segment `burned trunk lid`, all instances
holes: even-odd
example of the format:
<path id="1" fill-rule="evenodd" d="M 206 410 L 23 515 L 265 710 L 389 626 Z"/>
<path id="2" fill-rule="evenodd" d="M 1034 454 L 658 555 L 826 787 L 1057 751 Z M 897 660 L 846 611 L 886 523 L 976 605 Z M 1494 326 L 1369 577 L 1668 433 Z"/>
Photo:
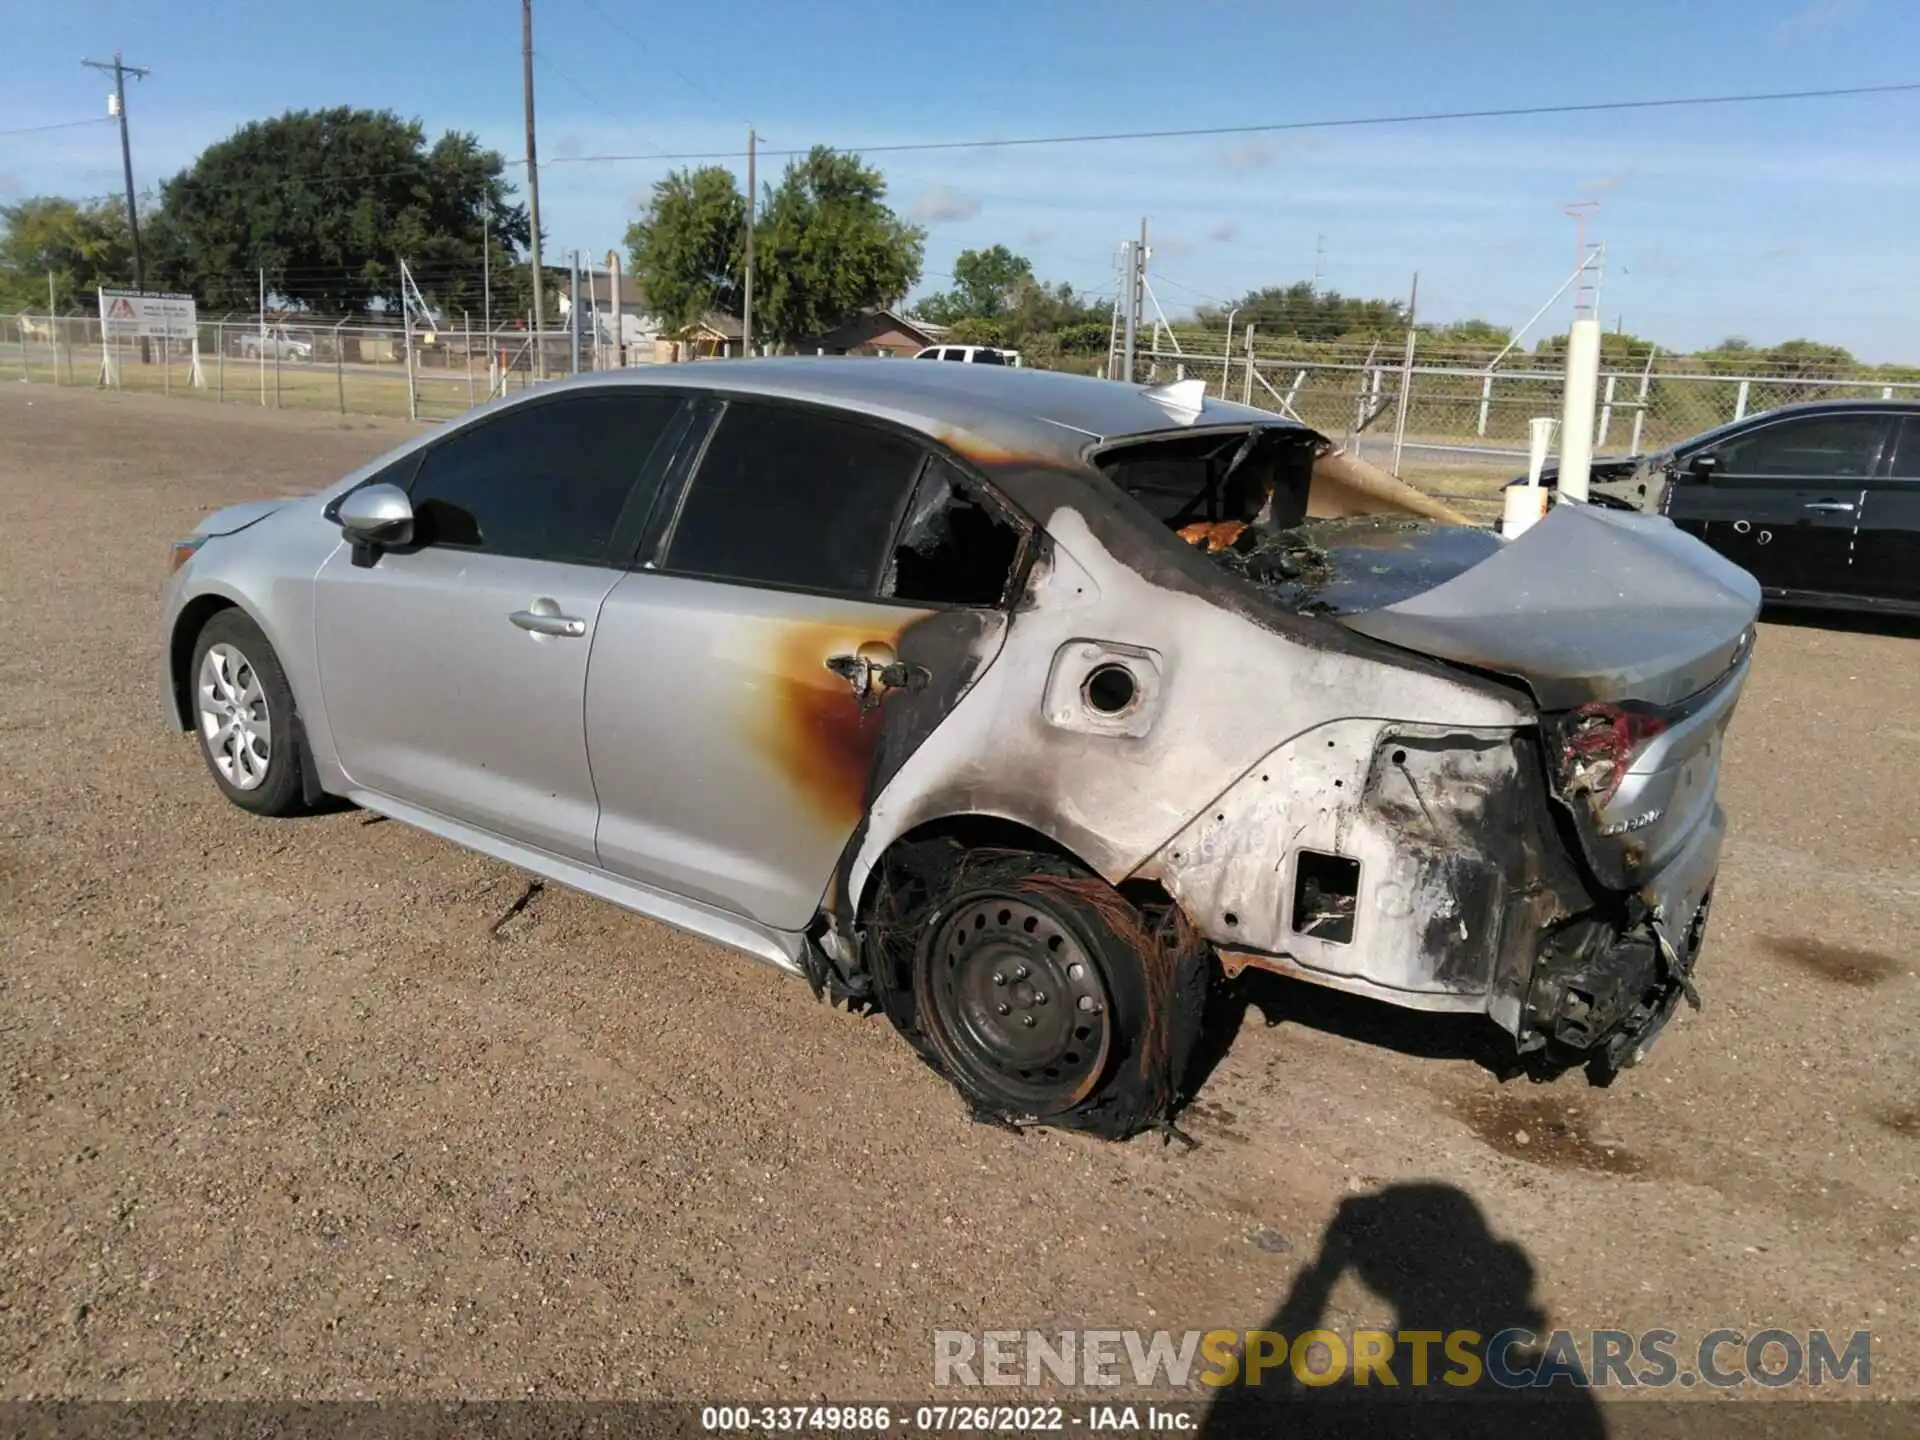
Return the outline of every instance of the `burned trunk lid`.
<path id="1" fill-rule="evenodd" d="M 1518 679 L 1528 687 L 1544 711 L 1571 710 L 1595 701 L 1635 701 L 1657 706 L 1671 706 L 1714 685 L 1741 656 L 1760 605 L 1759 585 L 1749 574 L 1661 519 L 1597 507 L 1563 503 L 1517 540 L 1501 543 L 1477 563 L 1430 587 L 1374 608 L 1339 616 L 1346 627 L 1395 646 Z"/>

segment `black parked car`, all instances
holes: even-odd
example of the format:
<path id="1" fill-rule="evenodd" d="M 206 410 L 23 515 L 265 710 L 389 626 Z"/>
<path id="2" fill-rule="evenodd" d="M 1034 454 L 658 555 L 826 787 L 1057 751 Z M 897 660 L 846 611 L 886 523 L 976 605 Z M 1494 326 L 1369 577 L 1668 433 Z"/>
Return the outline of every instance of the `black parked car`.
<path id="1" fill-rule="evenodd" d="M 1654 455 L 1595 460 L 1589 487 L 1593 502 L 1662 514 L 1753 574 L 1771 602 L 1920 613 L 1920 401 L 1818 401 L 1776 409 L 1718 427 Z M 1553 487 L 1556 471 L 1550 465 L 1541 483 Z"/>

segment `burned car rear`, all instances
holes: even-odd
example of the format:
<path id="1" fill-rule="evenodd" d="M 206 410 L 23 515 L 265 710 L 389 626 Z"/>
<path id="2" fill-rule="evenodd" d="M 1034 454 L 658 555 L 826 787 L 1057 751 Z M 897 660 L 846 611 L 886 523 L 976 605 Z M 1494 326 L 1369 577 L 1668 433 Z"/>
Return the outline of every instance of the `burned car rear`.
<path id="1" fill-rule="evenodd" d="M 1087 865 L 1155 923 L 1137 928 L 1142 946 L 1205 949 L 1230 976 L 1251 966 L 1419 1010 L 1488 1015 L 1525 1052 L 1547 1052 L 1606 1074 L 1637 1061 L 1692 985 L 1725 824 L 1714 797 L 1723 737 L 1745 677 L 1759 596 L 1748 576 L 1658 519 L 1562 505 L 1522 540 L 1502 541 L 1294 424 L 1204 424 L 1210 404 L 1186 427 L 1088 445 L 1079 466 L 1040 465 L 1016 453 L 981 456 L 993 481 L 1042 523 L 1041 554 L 998 659 L 875 799 L 868 843 L 955 808 L 1030 824 Z M 911 880 L 937 894 L 952 878 L 937 863 Z M 857 857 L 841 893 L 858 894 L 870 877 Z M 905 962 L 882 992 L 909 983 Z"/>
<path id="2" fill-rule="evenodd" d="M 1636 1061 L 1692 982 L 1723 834 L 1715 793 L 1723 738 L 1746 674 L 1758 592 L 1751 578 L 1661 519 L 1568 503 L 1506 542 L 1288 420 L 1207 398 L 1197 381 L 1153 388 L 1006 367 L 791 358 L 662 367 L 575 379 L 496 404 L 300 500 L 221 513 L 177 545 L 163 608 L 158 680 L 169 723 L 192 731 L 216 786 L 242 811 L 290 816 L 331 794 L 805 976 L 820 996 L 881 1011 L 983 1118 L 1124 1136 L 1172 1117 L 1217 976 L 1256 967 L 1422 1011 L 1488 1016 L 1524 1051 L 1615 1069 Z"/>

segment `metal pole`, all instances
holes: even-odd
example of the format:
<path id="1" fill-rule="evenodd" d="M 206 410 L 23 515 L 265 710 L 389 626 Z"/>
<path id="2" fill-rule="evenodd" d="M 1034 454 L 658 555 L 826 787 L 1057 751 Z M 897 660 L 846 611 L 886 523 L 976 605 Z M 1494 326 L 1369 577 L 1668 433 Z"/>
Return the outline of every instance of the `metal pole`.
<path id="1" fill-rule="evenodd" d="M 277 338 L 273 345 L 274 408 L 282 408 L 281 355 L 281 346 Z"/>
<path id="2" fill-rule="evenodd" d="M 1223 369 L 1220 395 L 1223 400 L 1227 399 L 1231 367 L 1231 352 L 1234 322 L 1239 306 L 1230 309 L 1227 319 L 1225 342 L 1223 352 Z"/>
<path id="3" fill-rule="evenodd" d="M 216 324 L 217 360 L 217 386 L 216 403 L 224 403 L 224 363 L 226 351 L 225 340 L 225 321 Z"/>
<path id="4" fill-rule="evenodd" d="M 469 409 L 475 408 L 476 402 L 472 358 L 472 336 L 469 313 L 463 310 L 464 345 L 466 360 L 467 376 L 469 384 Z M 576 337 L 576 361 L 578 354 Z M 577 314 L 577 303 L 575 309 Z"/>
<path id="5" fill-rule="evenodd" d="M 613 368 L 623 368 L 626 363 L 623 316 L 622 308 L 620 259 L 617 251 L 609 251 L 607 257 L 610 279 L 610 292 L 611 321 L 613 328 Z"/>
<path id="6" fill-rule="evenodd" d="M 577 375 L 580 371 L 580 353 L 581 349 L 579 295 L 580 264 L 579 251 L 575 249 L 572 255 L 572 262 L 570 275 L 571 289 L 569 304 L 569 323 L 571 359 L 571 373 Z"/>
<path id="7" fill-rule="evenodd" d="M 1146 219 L 1142 217 L 1140 241 L 1129 249 L 1122 355 L 1122 372 L 1120 378 L 1127 383 L 1132 383 L 1135 375 L 1137 330 L 1141 307 L 1140 291 L 1146 241 Z"/>
<path id="8" fill-rule="evenodd" d="M 1483 379 L 1476 431 L 1477 436 L 1484 438 L 1487 432 L 1493 379 L 1490 371 Z"/>
<path id="9" fill-rule="evenodd" d="M 266 403 L 266 357 L 267 335 L 264 278 L 264 269 L 259 270 L 259 336 L 260 342 L 257 357 L 259 374 L 260 404 L 264 409 Z"/>
<path id="10" fill-rule="evenodd" d="M 1250 406 L 1252 402 L 1252 389 L 1255 373 L 1255 359 L 1254 338 L 1256 323 L 1251 321 L 1242 334 L 1247 355 L 1245 372 L 1243 378 L 1243 403 Z"/>
<path id="11" fill-rule="evenodd" d="M 490 243 L 490 209 L 483 217 L 483 324 L 490 338 L 492 333 L 491 316 Z"/>
<path id="12" fill-rule="evenodd" d="M 405 350 L 405 373 L 408 403 L 408 419 L 413 420 L 418 419 L 414 377 L 411 320 L 411 308 L 403 304 L 403 342 Z"/>
<path id="13" fill-rule="evenodd" d="M 1605 449 L 1616 395 L 1617 373 L 1609 373 L 1606 378 L 1595 446 L 1596 451 Z"/>
<path id="14" fill-rule="evenodd" d="M 1641 454 L 1642 433 L 1647 410 L 1651 373 L 1657 348 L 1650 349 L 1638 389 L 1637 401 L 1630 445 L 1630 454 Z"/>
<path id="15" fill-rule="evenodd" d="M 344 318 L 334 326 L 334 347 L 339 408 L 342 414 L 346 413 L 344 386 L 343 348 L 340 332 L 346 322 Z"/>
<path id="16" fill-rule="evenodd" d="M 535 125 L 535 99 L 533 71 L 532 24 L 532 0 L 522 0 L 523 20 L 523 77 L 526 161 L 530 208 L 533 323 L 530 328 L 534 339 L 533 369 L 536 378 L 543 378 L 542 354 L 538 339 L 543 310 L 542 281 L 542 260 Z"/>
<path id="17" fill-rule="evenodd" d="M 753 294 L 754 266 L 754 232 L 756 208 L 756 134 L 750 126 L 747 159 L 747 183 L 743 309 L 742 320 L 742 354 L 749 357 L 753 355 Z"/>
<path id="18" fill-rule="evenodd" d="M 1399 476 L 1410 402 L 1413 364 L 1417 332 L 1416 328 L 1418 271 L 1413 275 L 1408 314 L 1408 328 L 1399 389 L 1392 467 L 1392 474 Z"/>

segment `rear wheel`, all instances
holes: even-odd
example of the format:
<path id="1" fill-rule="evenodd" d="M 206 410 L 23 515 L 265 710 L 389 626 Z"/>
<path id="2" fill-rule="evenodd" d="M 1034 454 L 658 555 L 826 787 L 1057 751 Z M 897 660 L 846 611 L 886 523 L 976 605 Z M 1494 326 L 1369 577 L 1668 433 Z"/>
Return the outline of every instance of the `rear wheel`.
<path id="1" fill-rule="evenodd" d="M 909 931 L 919 936 L 907 964 L 877 965 L 881 1003 L 923 1057 L 951 1081 L 982 1116 L 1015 1123 L 1044 1123 L 1120 1139 L 1171 1118 L 1202 1021 L 1212 969 L 1211 956 L 1174 911 L 1144 913 L 1099 878 L 1051 855 L 1015 855 L 971 864 L 965 856 L 927 896 Z"/>
<path id="2" fill-rule="evenodd" d="M 217 785 L 232 803 L 255 814 L 286 816 L 302 810 L 301 763 L 292 694 L 279 660 L 258 626 L 238 609 L 218 611 L 201 630 L 192 656 L 192 713 L 202 754 Z"/>

